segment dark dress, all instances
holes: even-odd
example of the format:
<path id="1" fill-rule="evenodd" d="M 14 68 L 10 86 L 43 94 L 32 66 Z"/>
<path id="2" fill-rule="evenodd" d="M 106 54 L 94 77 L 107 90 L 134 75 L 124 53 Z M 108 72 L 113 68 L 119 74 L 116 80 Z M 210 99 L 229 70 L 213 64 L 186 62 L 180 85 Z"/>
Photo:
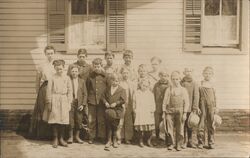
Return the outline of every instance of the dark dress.
<path id="1" fill-rule="evenodd" d="M 43 120 L 43 115 L 45 107 L 45 102 L 46 92 L 48 81 L 43 82 L 43 83 L 39 89 L 36 101 L 34 108 L 33 115 L 32 113 L 31 123 L 29 131 L 30 137 L 34 139 L 50 139 L 52 136 L 52 131 L 51 127 L 47 122 Z"/>

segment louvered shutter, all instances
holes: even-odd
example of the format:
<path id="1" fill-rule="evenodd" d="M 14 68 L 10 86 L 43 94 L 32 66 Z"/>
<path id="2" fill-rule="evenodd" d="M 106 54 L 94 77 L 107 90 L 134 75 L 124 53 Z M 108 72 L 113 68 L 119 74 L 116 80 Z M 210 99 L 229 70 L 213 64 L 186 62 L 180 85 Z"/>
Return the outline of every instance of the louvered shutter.
<path id="1" fill-rule="evenodd" d="M 126 46 L 126 36 L 125 38 L 126 32 L 126 0 L 108 0 L 107 10 L 108 17 L 107 20 L 107 49 L 111 51 L 121 51 L 125 50 Z"/>
<path id="2" fill-rule="evenodd" d="M 57 51 L 66 51 L 68 45 L 66 28 L 67 18 L 67 8 L 68 4 L 67 3 L 66 4 L 67 0 L 48 0 L 48 43 L 56 48 Z"/>
<path id="3" fill-rule="evenodd" d="M 184 42 L 183 40 L 184 46 L 184 51 L 201 51 L 202 47 L 201 42 L 201 31 L 202 5 L 202 0 L 184 0 Z"/>

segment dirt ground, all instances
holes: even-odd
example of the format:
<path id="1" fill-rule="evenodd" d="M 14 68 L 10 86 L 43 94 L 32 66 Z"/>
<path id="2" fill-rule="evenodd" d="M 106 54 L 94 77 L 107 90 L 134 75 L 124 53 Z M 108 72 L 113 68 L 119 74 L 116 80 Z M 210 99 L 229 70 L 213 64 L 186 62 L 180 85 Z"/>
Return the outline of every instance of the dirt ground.
<path id="1" fill-rule="evenodd" d="M 99 143 L 90 145 L 86 143 L 82 144 L 73 144 L 66 148 L 60 146 L 55 149 L 50 145 L 50 141 L 44 141 L 30 140 L 18 135 L 14 132 L 8 131 L 1 131 L 1 146 L 0 150 L 1 154 L 0 158 L 73 158 L 96 157 L 100 158 L 103 157 L 143 157 L 244 157 L 249 158 L 250 154 L 250 133 L 216 133 L 216 142 L 215 149 L 210 150 L 208 149 L 192 149 L 188 148 L 179 152 L 175 151 L 168 151 L 163 144 L 156 147 L 152 148 L 147 147 L 141 148 L 137 145 L 122 145 L 116 149 L 112 148 L 111 151 L 104 151 L 104 144 Z"/>

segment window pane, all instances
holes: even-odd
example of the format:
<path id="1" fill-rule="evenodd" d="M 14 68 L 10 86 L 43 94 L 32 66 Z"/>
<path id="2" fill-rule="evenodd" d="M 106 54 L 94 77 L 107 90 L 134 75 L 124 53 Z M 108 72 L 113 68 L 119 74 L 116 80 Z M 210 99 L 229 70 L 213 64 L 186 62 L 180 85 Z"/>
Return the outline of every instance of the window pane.
<path id="1" fill-rule="evenodd" d="M 76 15 L 74 14 L 79 14 L 83 15 L 81 14 L 86 14 L 87 12 L 86 8 L 87 10 L 87 0 L 72 0 L 71 6 L 73 7 L 71 7 L 72 13 L 72 14 Z"/>
<path id="2" fill-rule="evenodd" d="M 89 14 L 104 14 L 104 0 L 89 0 Z"/>
<path id="3" fill-rule="evenodd" d="M 222 0 L 222 15 L 236 15 L 237 13 L 237 0 Z"/>
<path id="4" fill-rule="evenodd" d="M 220 0 L 205 0 L 205 15 L 211 15 L 209 16 L 214 15 L 219 15 L 220 11 L 219 13 L 220 7 Z"/>

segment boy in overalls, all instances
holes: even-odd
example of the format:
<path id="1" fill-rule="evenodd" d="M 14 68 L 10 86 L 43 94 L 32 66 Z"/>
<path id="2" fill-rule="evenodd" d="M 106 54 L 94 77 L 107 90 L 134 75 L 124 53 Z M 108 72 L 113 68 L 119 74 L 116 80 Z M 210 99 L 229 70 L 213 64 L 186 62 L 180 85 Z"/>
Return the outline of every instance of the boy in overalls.
<path id="1" fill-rule="evenodd" d="M 205 143 L 205 126 L 207 126 L 208 134 L 208 145 L 209 149 L 213 149 L 214 147 L 214 136 L 215 130 L 213 126 L 214 114 L 218 113 L 218 109 L 216 109 L 216 100 L 215 89 L 211 81 L 211 80 L 213 76 L 213 68 L 211 67 L 205 67 L 204 71 L 203 69 L 203 75 L 204 79 L 205 80 L 201 81 L 201 85 L 199 89 L 200 95 L 200 99 L 199 106 L 201 110 L 201 115 L 198 132 L 198 148 L 202 149 Z M 206 121 L 206 125 L 205 123 Z"/>
<path id="2" fill-rule="evenodd" d="M 181 146 L 183 145 L 184 131 L 184 123 L 186 119 L 187 115 L 187 111 L 189 106 L 189 101 L 188 94 L 185 88 L 183 88 L 180 84 L 180 79 L 181 79 L 179 71 L 175 71 L 171 74 L 171 78 L 172 86 L 167 89 L 164 96 L 163 105 L 163 116 L 166 120 L 167 138 L 166 136 L 167 142 L 168 150 L 172 150 L 173 149 L 174 139 L 174 128 L 176 128 L 175 140 L 176 142 L 176 150 L 179 151 L 181 150 Z"/>

